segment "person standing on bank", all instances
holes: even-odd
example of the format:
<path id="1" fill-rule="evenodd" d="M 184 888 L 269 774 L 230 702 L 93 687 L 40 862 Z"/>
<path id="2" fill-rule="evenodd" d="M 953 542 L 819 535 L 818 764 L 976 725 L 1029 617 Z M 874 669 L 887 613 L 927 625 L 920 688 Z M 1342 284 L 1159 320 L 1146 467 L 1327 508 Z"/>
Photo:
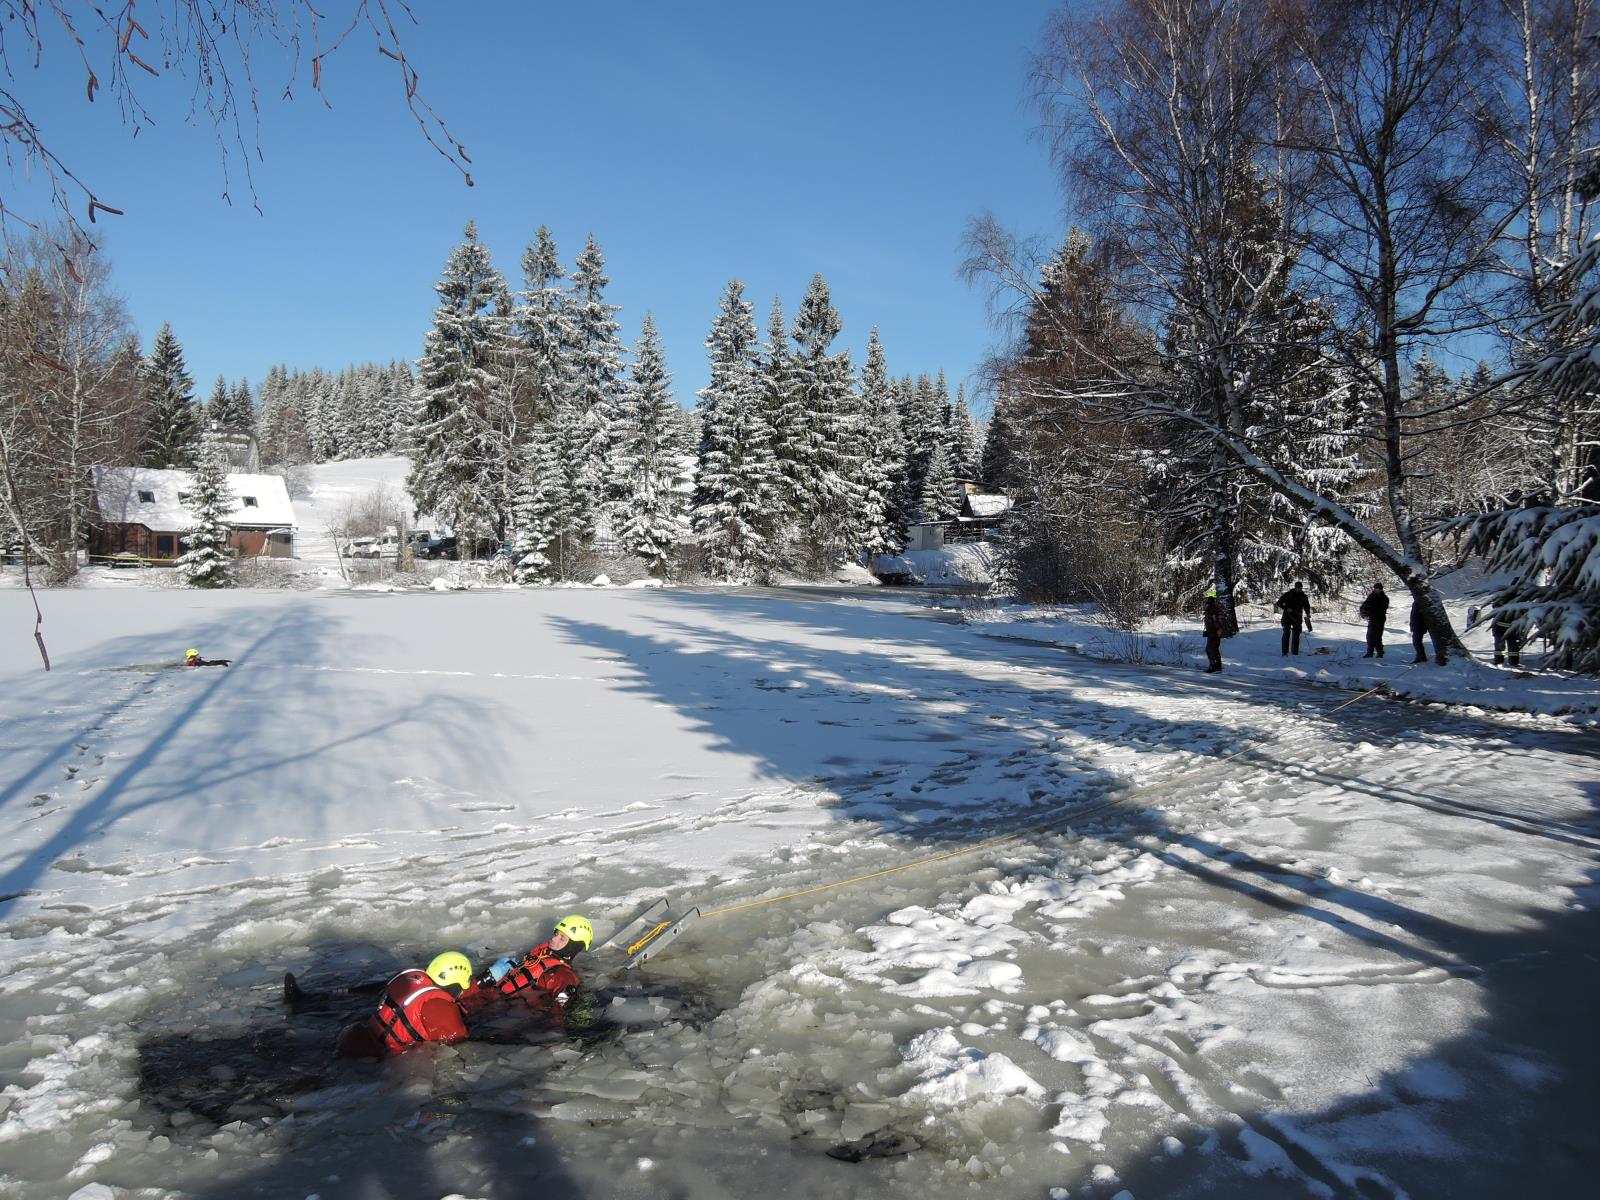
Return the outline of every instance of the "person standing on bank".
<path id="1" fill-rule="evenodd" d="M 1428 634 L 1427 622 L 1421 599 L 1414 597 L 1409 617 L 1409 625 L 1415 654 L 1413 665 L 1426 663 L 1428 659 L 1424 641 Z M 1435 660 L 1442 665 L 1446 660 L 1439 648 L 1439 641 L 1434 639 Z"/>
<path id="2" fill-rule="evenodd" d="M 1490 623 L 1493 642 L 1493 664 L 1498 665 L 1507 664 L 1514 668 L 1520 668 L 1520 653 L 1525 644 L 1525 636 L 1514 628 L 1514 620 L 1506 611 L 1504 607 L 1496 607 L 1492 614 Z"/>
<path id="3" fill-rule="evenodd" d="M 1222 671 L 1220 647 L 1224 626 L 1224 616 L 1222 607 L 1218 601 L 1215 589 L 1207 590 L 1203 614 L 1203 625 L 1208 666 L 1204 669 L 1206 673 L 1213 673 Z"/>
<path id="4" fill-rule="evenodd" d="M 1300 582 L 1296 582 L 1274 602 L 1274 607 L 1282 610 L 1281 621 L 1282 625 L 1281 654 L 1287 657 L 1291 652 L 1297 656 L 1300 652 L 1300 640 L 1302 624 L 1307 632 L 1312 631 L 1311 606 Z"/>
<path id="5" fill-rule="evenodd" d="M 1364 657 L 1384 657 L 1383 633 L 1390 600 L 1381 582 L 1375 582 L 1371 591 L 1362 602 L 1357 614 L 1366 621 L 1366 650 Z"/>

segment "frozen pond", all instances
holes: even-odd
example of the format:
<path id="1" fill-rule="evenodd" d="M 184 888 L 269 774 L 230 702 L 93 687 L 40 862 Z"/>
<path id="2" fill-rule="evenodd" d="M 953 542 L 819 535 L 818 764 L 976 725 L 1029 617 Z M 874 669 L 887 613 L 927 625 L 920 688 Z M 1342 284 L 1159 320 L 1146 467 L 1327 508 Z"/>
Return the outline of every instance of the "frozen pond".
<path id="1" fill-rule="evenodd" d="M 447 596 L 84 591 L 46 597 L 54 672 L 37 671 L 16 592 L 1 592 L 0 733 L 0 1188 L 9 1197 L 576 1197 L 1492 1196 L 1585 1194 L 1597 1166 L 1594 919 L 1600 738 L 1547 721 L 1468 715 L 1376 698 L 1329 716 L 1346 694 L 1292 682 L 1205 678 L 1187 667 L 1110 665 L 953 623 L 905 593 L 529 592 Z M 602 953 L 586 964 L 588 990 L 560 1020 L 376 1065 L 330 1061 L 332 1032 L 367 999 L 291 1013 L 280 1001 L 285 970 L 322 984 L 375 979 L 456 946 L 481 959 L 529 944 L 561 912 L 586 911 L 603 930 L 658 894 L 716 910 L 913 862 L 1082 812 L 1083 817 L 965 856 L 704 920 L 637 973 Z M 236 660 L 228 671 L 186 672 L 165 666 L 188 645 Z"/>

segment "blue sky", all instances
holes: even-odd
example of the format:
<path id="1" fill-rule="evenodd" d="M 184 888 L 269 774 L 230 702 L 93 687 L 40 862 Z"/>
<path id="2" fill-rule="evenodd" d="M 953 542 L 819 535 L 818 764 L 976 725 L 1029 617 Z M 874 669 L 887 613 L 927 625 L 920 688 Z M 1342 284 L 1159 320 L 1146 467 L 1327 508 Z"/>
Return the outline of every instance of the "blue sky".
<path id="1" fill-rule="evenodd" d="M 473 189 L 424 142 L 405 109 L 393 65 L 358 36 L 327 65 L 325 109 L 303 75 L 292 102 L 279 99 L 287 65 L 259 57 L 262 160 L 253 164 L 260 214 L 251 207 L 237 153 L 231 161 L 233 205 L 222 202 L 223 168 L 209 122 L 189 117 L 190 87 L 177 77 L 136 81 L 156 122 L 133 138 L 108 94 L 86 103 L 81 68 L 60 38 L 47 45 L 42 71 L 19 70 L 19 83 L 55 149 L 125 217 L 100 217 L 115 275 L 146 345 L 161 321 L 171 321 L 203 396 L 217 374 L 258 381 L 276 361 L 307 369 L 418 355 L 434 301 L 432 286 L 469 218 L 515 287 L 521 254 L 539 224 L 550 225 L 567 266 L 592 231 L 604 251 L 626 343 L 631 346 L 646 308 L 656 313 L 680 404 L 706 381 L 704 338 L 726 280 L 743 278 L 763 329 L 774 294 L 792 314 L 813 272 L 829 280 L 858 364 L 869 327 L 879 326 L 893 373 L 947 370 L 952 384 L 971 380 L 992 341 L 982 294 L 955 277 L 965 223 L 986 208 L 1019 233 L 1055 238 L 1061 229 L 1060 200 L 1026 95 L 1026 57 L 1054 1 L 1019 0 L 983 7 L 949 0 L 773 6 L 726 3 L 423 3 L 415 5 L 421 24 L 403 36 L 426 95 L 473 157 Z M 27 198 L 26 184 L 11 179 L 7 199 Z"/>

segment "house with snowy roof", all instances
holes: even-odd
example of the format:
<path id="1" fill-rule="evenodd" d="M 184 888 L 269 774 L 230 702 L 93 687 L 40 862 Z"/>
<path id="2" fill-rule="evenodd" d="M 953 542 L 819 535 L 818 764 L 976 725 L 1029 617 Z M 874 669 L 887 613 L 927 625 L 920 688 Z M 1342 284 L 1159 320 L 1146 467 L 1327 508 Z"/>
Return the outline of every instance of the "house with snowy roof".
<path id="1" fill-rule="evenodd" d="M 908 526 L 907 549 L 916 551 L 940 549 L 948 543 L 981 541 L 1002 525 L 1013 504 L 1012 498 L 1002 494 L 981 492 L 972 484 L 962 480 L 963 486 L 960 508 L 954 517 L 946 521 L 918 523 Z"/>
<path id="2" fill-rule="evenodd" d="M 193 485 L 191 473 L 182 470 L 133 467 L 98 467 L 91 470 L 96 513 L 90 533 L 90 559 L 122 554 L 158 562 L 172 562 L 185 550 L 184 536 L 196 520 L 185 502 Z M 283 477 L 275 475 L 231 473 L 226 477 L 234 499 L 226 520 L 230 533 L 228 545 L 240 556 L 293 557 L 296 516 Z"/>

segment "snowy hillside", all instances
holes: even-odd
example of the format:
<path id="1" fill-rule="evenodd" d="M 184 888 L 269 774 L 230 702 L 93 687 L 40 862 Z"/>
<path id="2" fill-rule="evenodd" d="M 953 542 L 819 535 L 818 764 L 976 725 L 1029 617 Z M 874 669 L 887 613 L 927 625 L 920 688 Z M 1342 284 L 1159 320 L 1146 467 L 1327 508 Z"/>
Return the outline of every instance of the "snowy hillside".
<path id="1" fill-rule="evenodd" d="M 338 563 L 330 529 L 343 519 L 349 508 L 381 490 L 405 515 L 408 525 L 415 527 L 415 516 L 405 486 L 410 461 L 402 456 L 338 461 L 316 464 L 304 468 L 309 484 L 308 492 L 293 496 L 299 530 L 296 541 L 296 555 L 308 564 L 337 569 Z"/>
<path id="2" fill-rule="evenodd" d="M 101 589 L 44 596 L 54 672 L 37 669 L 26 592 L 0 591 L 0 967 L 0 1190 L 8 1197 L 524 1196 L 948 1197 L 1476 1196 L 1581 1194 L 1593 1131 L 1581 1094 L 1595 1075 L 1593 921 L 1600 844 L 1593 735 L 1535 718 L 1498 721 L 1398 702 L 1312 686 L 1261 664 L 1212 679 L 1183 664 L 1126 666 L 1016 639 L 1014 623 L 957 623 L 902 592 L 647 591 L 200 593 Z M 581 962 L 589 987 L 559 1026 L 416 1053 L 385 1066 L 329 1061 L 333 1030 L 371 1002 L 294 1015 L 278 1002 L 284 970 L 321 986 L 382 976 L 456 946 L 479 962 L 538 940 L 556 915 L 584 911 L 605 929 L 659 894 L 713 913 L 636 974 L 603 954 Z M 230 669 L 185 671 L 172 665 L 186 644 L 235 660 Z M 975 847 L 979 851 L 854 883 L 845 880 Z"/>

